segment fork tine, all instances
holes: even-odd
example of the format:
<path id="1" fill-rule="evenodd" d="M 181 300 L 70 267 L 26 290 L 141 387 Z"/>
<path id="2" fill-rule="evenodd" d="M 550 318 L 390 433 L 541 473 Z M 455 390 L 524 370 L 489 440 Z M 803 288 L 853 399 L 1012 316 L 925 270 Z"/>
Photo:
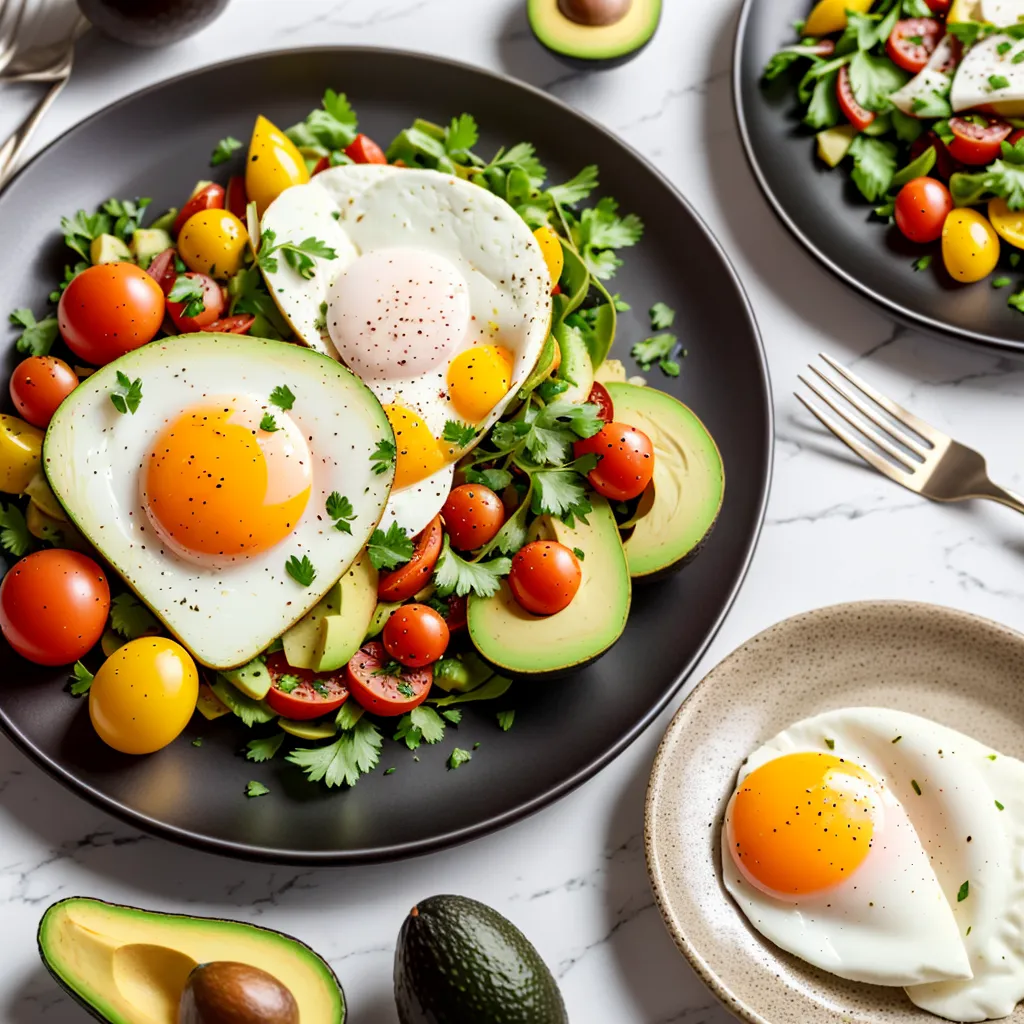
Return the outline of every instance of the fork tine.
<path id="1" fill-rule="evenodd" d="M 884 451 L 911 474 L 919 465 L 910 461 L 907 456 L 862 420 L 847 411 L 813 383 L 801 375 L 797 378 L 806 386 L 835 413 L 841 417 L 856 430 Z M 843 437 L 847 444 L 851 443 Z"/>
<path id="2" fill-rule="evenodd" d="M 824 353 L 820 353 L 821 358 L 829 365 L 901 423 L 908 426 L 933 445 L 937 447 L 949 440 L 946 436 L 908 410 L 887 398 L 845 367 Z"/>
<path id="3" fill-rule="evenodd" d="M 923 460 L 927 459 L 930 453 L 911 438 L 905 434 L 896 430 L 892 422 L 887 420 L 859 398 L 851 389 L 827 376 L 815 366 L 811 364 L 810 369 L 826 384 L 838 393 L 864 416 L 889 436 L 918 456 Z"/>
<path id="4" fill-rule="evenodd" d="M 795 397 L 832 433 L 871 466 L 884 475 L 904 486 L 908 486 L 908 477 L 896 467 L 863 444 L 849 431 L 798 393 L 794 392 Z"/>

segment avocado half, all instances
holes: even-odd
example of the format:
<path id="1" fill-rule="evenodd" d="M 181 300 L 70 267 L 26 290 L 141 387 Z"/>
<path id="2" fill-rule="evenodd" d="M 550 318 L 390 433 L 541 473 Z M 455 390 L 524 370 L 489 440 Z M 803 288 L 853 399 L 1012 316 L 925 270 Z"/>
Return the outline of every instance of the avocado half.
<path id="1" fill-rule="evenodd" d="M 189 976 L 196 965 L 218 961 L 230 961 L 256 967 L 270 974 L 290 990 L 299 1008 L 301 1020 L 326 1024 L 345 1024 L 346 1002 L 339 981 L 327 963 L 305 944 L 282 933 L 248 924 L 226 920 L 153 912 L 82 897 L 72 897 L 51 905 L 44 914 L 38 930 L 38 946 L 42 961 L 55 980 L 89 1013 L 108 1024 L 132 1024 L 143 1019 L 159 1024 L 177 1024 L 179 1003 Z"/>
<path id="2" fill-rule="evenodd" d="M 613 403 L 616 419 L 630 424 L 645 432 L 651 438 L 655 451 L 655 465 L 652 483 L 638 506 L 635 527 L 623 543 L 632 578 L 652 578 L 683 565 L 696 555 L 714 528 L 724 499 L 725 475 L 722 459 L 714 440 L 701 421 L 689 407 L 664 392 L 627 383 L 609 382 L 606 386 Z"/>
<path id="3" fill-rule="evenodd" d="M 518 928 L 492 908 L 463 896 L 439 895 L 419 903 L 406 918 L 399 935 L 394 964 L 395 999 L 401 1024 L 463 1024 L 487 1021 L 505 1024 L 568 1024 L 568 1016 L 555 979 L 533 945 Z"/>
<path id="4" fill-rule="evenodd" d="M 662 0 L 528 0 L 528 17 L 531 28 L 539 42 L 558 57 L 575 65 L 591 68 L 609 68 L 617 66 L 635 57 L 653 38 L 661 18 Z"/>

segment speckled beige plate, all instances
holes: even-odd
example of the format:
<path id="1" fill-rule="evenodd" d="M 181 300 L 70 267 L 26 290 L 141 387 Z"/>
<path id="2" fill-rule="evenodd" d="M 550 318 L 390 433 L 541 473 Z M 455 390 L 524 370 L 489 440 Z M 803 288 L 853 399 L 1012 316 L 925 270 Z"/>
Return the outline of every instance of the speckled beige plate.
<path id="1" fill-rule="evenodd" d="M 992 622 L 939 606 L 897 602 L 865 602 L 828 607 L 780 622 L 736 650 L 706 677 L 680 709 L 664 737 L 651 775 L 646 808 L 646 852 L 653 888 L 671 935 L 698 973 L 732 1012 L 754 1024 L 883 1024 L 933 1024 L 940 1019 L 913 1006 L 900 990 L 858 985 L 820 971 L 783 952 L 752 929 L 721 884 L 720 826 L 741 763 L 757 746 L 788 725 L 808 716 L 846 706 L 884 706 L 929 717 L 1016 757 L 1024 757 L 1024 635 Z M 1024 1024 L 1023 1003 L 1007 1021 Z"/>

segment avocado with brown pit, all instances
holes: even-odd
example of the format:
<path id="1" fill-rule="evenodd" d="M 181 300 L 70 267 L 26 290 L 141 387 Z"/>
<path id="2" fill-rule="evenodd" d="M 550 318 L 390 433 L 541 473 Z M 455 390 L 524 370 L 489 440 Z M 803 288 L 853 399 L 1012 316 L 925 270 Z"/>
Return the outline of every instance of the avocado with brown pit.
<path id="1" fill-rule="evenodd" d="M 299 1024 L 299 1011 L 294 996 L 279 980 L 261 969 L 245 964 L 226 961 L 198 965 L 191 973 L 181 998 L 177 1024 Z"/>
<path id="2" fill-rule="evenodd" d="M 590 68 L 605 68 L 617 66 L 637 55 L 654 36 L 660 21 L 663 0 L 527 0 L 528 19 L 532 30 L 539 41 L 554 54 L 574 65 Z"/>

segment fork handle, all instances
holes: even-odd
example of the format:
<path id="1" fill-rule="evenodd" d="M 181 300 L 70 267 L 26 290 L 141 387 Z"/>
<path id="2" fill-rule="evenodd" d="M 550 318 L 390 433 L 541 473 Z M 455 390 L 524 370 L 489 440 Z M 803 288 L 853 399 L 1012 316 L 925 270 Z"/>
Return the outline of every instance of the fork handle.
<path id="1" fill-rule="evenodd" d="M 1019 512 L 1024 513 L 1024 499 L 1010 491 L 990 483 L 990 489 L 984 492 L 981 497 L 995 501 L 1011 508 Z"/>
<path id="2" fill-rule="evenodd" d="M 66 76 L 54 83 L 35 108 L 0 148 L 0 191 L 4 188 L 17 170 L 21 156 L 27 143 L 49 108 L 66 85 L 69 76 Z"/>

